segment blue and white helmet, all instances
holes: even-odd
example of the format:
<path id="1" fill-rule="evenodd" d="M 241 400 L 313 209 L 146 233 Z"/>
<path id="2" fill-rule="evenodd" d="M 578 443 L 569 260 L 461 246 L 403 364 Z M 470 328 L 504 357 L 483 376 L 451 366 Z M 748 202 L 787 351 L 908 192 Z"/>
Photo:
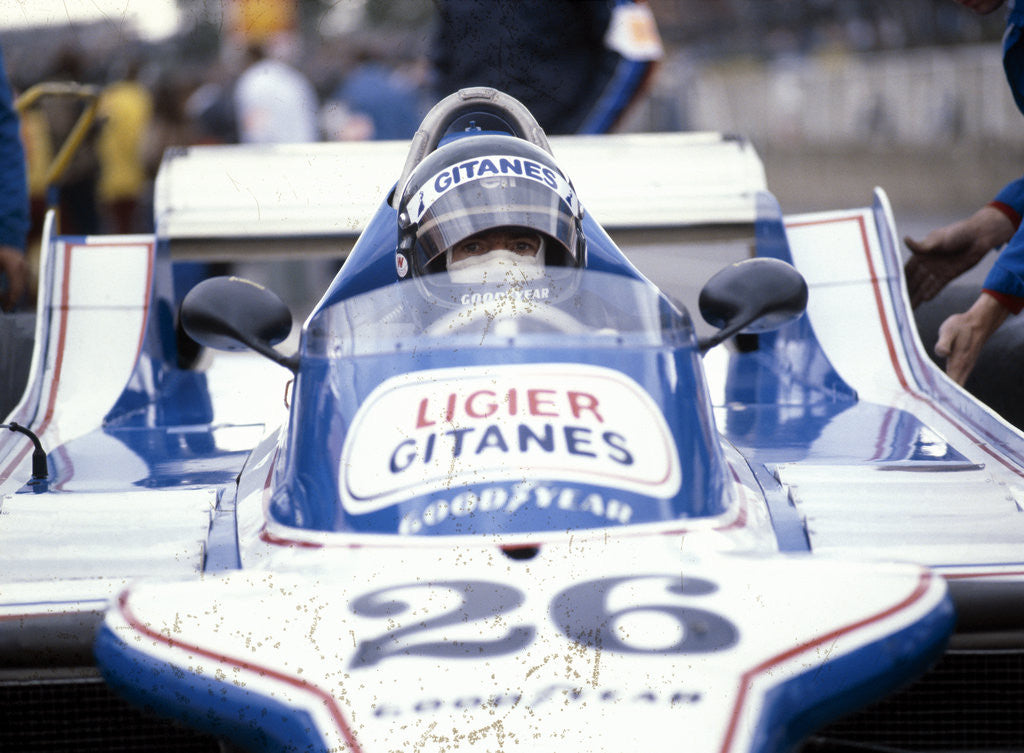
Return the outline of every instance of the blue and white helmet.
<path id="1" fill-rule="evenodd" d="M 498 228 L 517 228 L 542 234 L 545 267 L 579 269 L 585 265 L 586 243 L 582 228 L 583 211 L 572 185 L 549 153 L 528 141 L 508 135 L 488 134 L 460 137 L 432 152 L 417 165 L 401 190 L 399 205 L 399 238 L 397 268 L 399 277 L 412 276 L 425 278 L 446 270 L 446 251 L 477 233 Z"/>

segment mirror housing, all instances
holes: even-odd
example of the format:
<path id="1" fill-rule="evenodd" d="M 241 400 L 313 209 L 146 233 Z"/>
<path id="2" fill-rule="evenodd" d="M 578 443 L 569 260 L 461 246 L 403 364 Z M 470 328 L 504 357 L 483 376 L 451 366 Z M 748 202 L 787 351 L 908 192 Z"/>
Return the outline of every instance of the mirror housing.
<path id="1" fill-rule="evenodd" d="M 291 331 L 293 322 L 290 310 L 276 294 L 256 283 L 235 276 L 221 276 L 204 280 L 191 289 L 182 302 L 180 308 L 180 323 L 185 332 L 199 344 L 213 349 L 233 351 L 251 349 L 296 373 L 298 369 L 299 360 L 297 356 L 285 356 L 272 347 L 287 338 Z"/>
<path id="2" fill-rule="evenodd" d="M 749 259 L 728 266 L 716 273 L 705 285 L 700 294 L 698 303 L 701 314 L 705 321 L 720 329 L 715 334 L 698 342 L 701 353 L 737 334 L 772 331 L 798 318 L 806 309 L 808 294 L 807 282 L 793 266 L 781 260 L 766 257 Z"/>

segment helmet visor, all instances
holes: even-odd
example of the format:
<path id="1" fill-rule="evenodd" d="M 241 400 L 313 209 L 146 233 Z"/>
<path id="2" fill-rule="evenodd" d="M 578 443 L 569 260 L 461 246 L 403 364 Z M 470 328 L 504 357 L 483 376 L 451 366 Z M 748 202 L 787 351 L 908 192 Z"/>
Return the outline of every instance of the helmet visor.
<path id="1" fill-rule="evenodd" d="M 578 204 L 571 186 L 562 176 L 546 167 L 541 179 L 507 172 L 446 184 L 450 170 L 437 174 L 410 202 L 414 222 L 418 222 L 416 260 L 422 272 L 436 271 L 440 268 L 434 264 L 448 248 L 476 233 L 498 227 L 511 226 L 539 231 L 554 239 L 566 254 L 565 265 L 576 266 Z M 502 158 L 491 158 L 497 165 Z"/>

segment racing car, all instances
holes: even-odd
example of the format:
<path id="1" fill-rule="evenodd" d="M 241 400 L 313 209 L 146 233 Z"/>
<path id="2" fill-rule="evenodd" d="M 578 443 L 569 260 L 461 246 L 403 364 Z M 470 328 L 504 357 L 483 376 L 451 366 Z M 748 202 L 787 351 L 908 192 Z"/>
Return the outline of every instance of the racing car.
<path id="1" fill-rule="evenodd" d="M 49 217 L 28 385 L 0 431 L 0 649 L 3 655 L 0 749 L 20 749 L 377 750 L 770 751 L 851 746 L 1012 748 L 1021 744 L 1020 684 L 997 686 L 997 672 L 1022 664 L 1024 437 L 936 370 L 918 341 L 903 285 L 891 211 L 881 189 L 870 207 L 784 217 L 749 142 L 712 133 L 548 138 L 520 102 L 492 89 L 468 88 L 437 103 L 410 143 L 191 148 L 167 154 L 157 183 L 155 235 L 66 237 Z M 238 276 L 209 276 L 182 296 L 173 281 L 190 263 L 263 254 L 345 255 L 296 335 L 289 306 L 266 285 Z M 641 272 L 638 260 L 668 245 L 671 261 Z M 513 238 L 494 255 L 482 238 L 498 230 Z M 1001 691 L 977 700 L 971 681 Z M 198 359 L 182 357 L 189 340 L 205 349 Z"/>

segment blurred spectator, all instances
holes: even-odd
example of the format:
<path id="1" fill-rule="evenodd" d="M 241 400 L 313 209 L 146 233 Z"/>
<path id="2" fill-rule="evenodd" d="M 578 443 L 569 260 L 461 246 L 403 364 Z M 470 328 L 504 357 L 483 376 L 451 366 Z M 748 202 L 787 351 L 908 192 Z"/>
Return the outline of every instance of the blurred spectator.
<path id="1" fill-rule="evenodd" d="M 419 101 L 421 86 L 419 82 L 403 71 L 387 65 L 367 49 L 358 54 L 355 66 L 346 75 L 321 112 L 321 126 L 327 139 L 334 140 L 375 139 L 380 140 L 408 140 L 415 134 L 423 115 Z"/>
<path id="2" fill-rule="evenodd" d="M 521 100 L 548 134 L 599 133 L 612 131 L 643 92 L 657 60 L 664 54 L 650 7 L 640 0 L 438 0 L 440 21 L 432 52 L 438 99 L 467 86 L 490 86 Z"/>
<path id="3" fill-rule="evenodd" d="M 188 105 L 193 95 L 194 84 L 184 74 L 174 71 L 160 76 L 153 86 L 153 117 L 145 135 L 143 146 L 143 162 L 148 180 L 154 181 L 166 150 L 173 147 L 184 147 L 198 143 L 204 143 L 204 130 L 189 113 Z"/>
<path id="4" fill-rule="evenodd" d="M 0 293 L 0 307 L 6 311 L 11 310 L 23 296 L 28 286 L 29 271 L 25 256 L 25 248 L 29 227 L 29 213 L 26 164 L 20 131 L 18 116 L 13 104 L 13 94 L 0 50 L 0 187 Z"/>
<path id="5" fill-rule="evenodd" d="M 144 160 L 144 144 L 153 117 L 153 101 L 149 90 L 138 81 L 139 64 L 133 60 L 129 65 L 124 77 L 106 87 L 101 95 L 99 113 L 102 123 L 97 142 L 97 152 L 99 160 L 99 175 L 98 192 L 105 232 L 126 234 L 144 231 L 148 226 L 139 215 L 141 198 L 148 185 Z"/>
<path id="6" fill-rule="evenodd" d="M 56 180 L 57 202 L 59 207 L 60 231 L 65 234 L 78 235 L 99 233 L 100 223 L 97 195 L 98 162 L 96 148 L 98 125 L 94 124 L 62 173 Z M 40 105 L 50 126 L 50 139 L 54 149 L 59 150 L 71 132 L 87 104 L 83 99 L 71 97 L 49 96 L 42 99 Z M 85 70 L 81 52 L 75 47 L 65 47 L 59 52 L 52 80 L 57 82 L 86 83 Z"/>
<path id="7" fill-rule="evenodd" d="M 46 177 L 54 156 L 54 150 L 45 113 L 38 107 L 32 107 L 20 112 L 22 137 L 27 165 L 30 213 L 29 250 L 31 254 L 41 241 L 42 231 L 48 204 Z"/>
<path id="8" fill-rule="evenodd" d="M 184 109 L 183 114 L 190 120 L 194 129 L 195 144 L 230 144 L 239 142 L 239 131 L 234 96 L 234 87 L 237 75 L 231 72 L 228 65 L 221 60 L 211 69 L 205 69 L 202 81 L 183 99 Z"/>
<path id="9" fill-rule="evenodd" d="M 319 126 L 325 140 L 332 141 L 362 141 L 376 139 L 376 134 L 373 119 L 367 114 L 354 110 L 343 100 L 332 96 L 321 109 L 319 116 Z"/>
<path id="10" fill-rule="evenodd" d="M 266 44 L 252 44 L 247 51 L 248 65 L 235 84 L 234 97 L 240 141 L 244 143 L 285 143 L 318 141 L 318 99 L 314 87 L 304 75 L 286 61 L 291 57 L 289 46 L 284 39 L 278 38 Z"/>

